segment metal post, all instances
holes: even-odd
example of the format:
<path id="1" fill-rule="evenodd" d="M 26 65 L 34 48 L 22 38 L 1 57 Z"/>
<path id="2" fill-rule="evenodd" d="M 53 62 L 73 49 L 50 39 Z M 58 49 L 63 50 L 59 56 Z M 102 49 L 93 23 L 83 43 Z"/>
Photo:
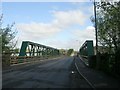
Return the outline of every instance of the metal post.
<path id="1" fill-rule="evenodd" d="M 96 12 L 96 7 L 95 0 L 94 1 L 94 10 L 95 22 L 95 27 L 96 39 L 96 56 L 98 52 L 98 43 L 97 30 L 97 25 Z"/>
<path id="2" fill-rule="evenodd" d="M 49 56 L 47 55 L 51 56 L 50 55 L 52 56 L 58 54 L 58 53 L 57 49 L 43 45 L 35 43 L 28 41 L 23 41 L 22 44 L 20 51 L 19 56 L 27 56 L 26 52 L 27 53 L 29 53 L 29 56 Z"/>
<path id="3" fill-rule="evenodd" d="M 98 34 L 97 25 L 96 12 L 96 4 L 95 0 L 94 1 L 94 11 L 95 23 L 95 27 L 96 39 L 96 69 L 99 69 L 99 62 L 98 49 Z"/>

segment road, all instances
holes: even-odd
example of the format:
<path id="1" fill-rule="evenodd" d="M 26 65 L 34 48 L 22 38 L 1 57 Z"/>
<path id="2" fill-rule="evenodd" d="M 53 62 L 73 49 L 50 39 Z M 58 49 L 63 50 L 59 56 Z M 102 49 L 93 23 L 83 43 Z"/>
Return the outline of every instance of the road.
<path id="1" fill-rule="evenodd" d="M 50 60 L 43 63 L 39 62 L 32 64 L 27 64 L 23 66 L 25 67 L 17 69 L 10 72 L 4 73 L 3 74 L 3 78 L 2 78 L 3 83 L 2 84 L 3 88 L 70 88 L 71 86 L 71 84 L 72 80 L 70 74 L 71 76 L 71 65 L 73 61 L 73 57 L 64 57 L 54 60 Z"/>

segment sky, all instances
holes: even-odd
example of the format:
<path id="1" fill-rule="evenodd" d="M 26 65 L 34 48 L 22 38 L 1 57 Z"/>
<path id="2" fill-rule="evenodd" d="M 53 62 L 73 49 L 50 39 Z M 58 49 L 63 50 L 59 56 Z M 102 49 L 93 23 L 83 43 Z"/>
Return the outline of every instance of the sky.
<path id="1" fill-rule="evenodd" d="M 83 43 L 87 40 L 93 40 L 95 46 L 95 30 L 93 26 L 93 24 L 90 19 L 91 16 L 94 15 L 93 10 L 93 3 L 91 2 L 27 2 L 14 2 L 14 0 L 11 2 L 2 2 L 3 23 L 3 26 L 5 26 L 14 22 L 15 22 L 15 26 L 14 26 L 13 30 L 17 30 L 17 35 L 15 39 L 18 40 L 17 47 L 20 48 L 22 43 L 22 41 L 29 41 L 45 45 L 56 48 L 61 49 L 68 49 L 72 48 L 75 50 L 79 50 L 79 49 Z"/>

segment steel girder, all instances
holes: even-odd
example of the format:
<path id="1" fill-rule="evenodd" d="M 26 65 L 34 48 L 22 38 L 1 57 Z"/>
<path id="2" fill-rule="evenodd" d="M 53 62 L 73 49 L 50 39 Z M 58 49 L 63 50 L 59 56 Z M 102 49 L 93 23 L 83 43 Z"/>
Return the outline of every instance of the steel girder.
<path id="1" fill-rule="evenodd" d="M 79 50 L 79 52 L 81 55 L 88 56 L 94 55 L 94 49 L 93 44 L 93 40 L 86 40 L 84 44 L 83 44 Z"/>
<path id="2" fill-rule="evenodd" d="M 52 56 L 59 55 L 59 50 L 48 46 L 43 45 L 28 41 L 23 41 L 21 47 L 20 51 L 19 56 Z"/>

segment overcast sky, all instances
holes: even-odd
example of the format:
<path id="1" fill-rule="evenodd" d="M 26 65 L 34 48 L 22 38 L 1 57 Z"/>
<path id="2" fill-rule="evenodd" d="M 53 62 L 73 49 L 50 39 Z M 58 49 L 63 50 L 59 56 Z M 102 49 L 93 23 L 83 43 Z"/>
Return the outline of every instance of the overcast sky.
<path id="1" fill-rule="evenodd" d="M 2 12 L 4 15 L 3 21 L 4 25 L 11 24 L 12 22 L 16 22 L 15 27 L 17 29 L 18 33 L 16 38 L 18 39 L 18 43 L 17 47 L 19 47 L 20 48 L 22 41 L 30 41 L 41 44 L 57 48 L 61 48 L 66 49 L 72 48 L 76 50 L 78 50 L 83 43 L 87 40 L 93 40 L 95 45 L 95 31 L 93 25 L 90 20 L 90 18 L 93 14 L 93 3 L 91 2 L 2 2 Z"/>

